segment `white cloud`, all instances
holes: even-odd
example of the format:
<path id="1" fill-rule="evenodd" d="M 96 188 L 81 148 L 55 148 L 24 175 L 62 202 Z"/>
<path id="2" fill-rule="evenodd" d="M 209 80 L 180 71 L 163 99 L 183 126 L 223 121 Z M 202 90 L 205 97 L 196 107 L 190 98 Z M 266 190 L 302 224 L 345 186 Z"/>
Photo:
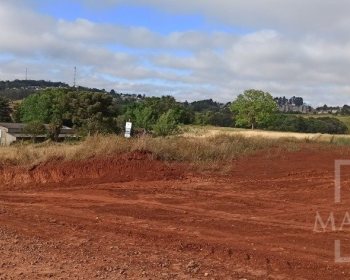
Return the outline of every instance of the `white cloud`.
<path id="1" fill-rule="evenodd" d="M 88 86 L 158 95 L 171 93 L 182 99 L 214 98 L 220 101 L 229 101 L 246 88 L 257 88 L 269 91 L 275 95 L 299 95 L 315 103 L 339 104 L 348 102 L 350 89 L 347 72 L 350 65 L 350 40 L 345 32 L 350 25 L 346 12 L 350 6 L 350 2 L 340 0 L 336 2 L 311 0 L 306 2 L 285 0 L 247 1 L 240 0 L 194 1 L 120 0 L 99 1 L 98 6 L 126 3 L 149 5 L 176 13 L 200 13 L 206 16 L 208 20 L 214 20 L 231 25 L 251 27 L 256 30 L 247 34 L 239 35 L 221 31 L 209 32 L 190 30 L 183 32 L 174 32 L 164 35 L 142 26 L 125 26 L 108 23 L 99 23 L 81 18 L 71 21 L 45 16 L 36 12 L 24 1 L 15 2 L 4 0 L 0 5 L 0 52 L 11 56 L 0 59 L 1 63 L 0 79 L 20 78 L 24 76 L 24 69 L 28 66 L 31 78 L 39 79 L 60 80 L 72 83 L 73 67 L 78 66 L 80 84 Z"/>
<path id="2" fill-rule="evenodd" d="M 317 33 L 330 33 L 337 31 L 347 32 L 350 25 L 350 21 L 348 15 L 350 8 L 350 2 L 346 0 L 329 1 L 325 0 L 258 0 L 202 0 L 200 1 L 194 0 L 102 0 L 98 1 L 80 0 L 82 2 L 91 5 L 103 7 L 108 7 L 121 4 L 151 6 L 173 13 L 200 14 L 204 15 L 209 20 L 213 20 L 232 25 L 256 28 L 261 29 L 272 29 L 288 31 L 294 33 L 300 32 Z"/>

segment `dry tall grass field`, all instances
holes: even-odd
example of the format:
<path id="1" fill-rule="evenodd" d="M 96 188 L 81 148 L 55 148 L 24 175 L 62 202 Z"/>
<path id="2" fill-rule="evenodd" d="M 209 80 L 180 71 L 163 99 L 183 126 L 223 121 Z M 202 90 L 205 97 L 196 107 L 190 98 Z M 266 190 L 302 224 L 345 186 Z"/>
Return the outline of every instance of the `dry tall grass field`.
<path id="1" fill-rule="evenodd" d="M 240 136 L 248 138 L 255 138 L 278 139 L 289 139 L 300 140 L 308 142 L 333 143 L 343 144 L 350 143 L 350 135 L 346 134 L 340 135 L 325 134 L 317 133 L 307 133 L 285 132 L 271 131 L 259 130 L 241 129 L 233 128 L 215 127 L 207 126 L 203 127 L 199 126 L 184 126 L 182 129 L 184 137 L 210 137 L 223 134 L 227 135 L 236 136 Z"/>
<path id="2" fill-rule="evenodd" d="M 33 165 L 54 160 L 60 160 L 64 161 L 79 160 L 100 156 L 107 156 L 136 151 L 147 151 L 152 153 L 156 158 L 168 161 L 184 161 L 194 163 L 224 161 L 231 160 L 241 155 L 249 154 L 255 151 L 272 148 L 278 148 L 290 150 L 295 150 L 296 146 L 296 142 L 291 140 L 247 137 L 240 135 L 229 135 L 222 133 L 217 133 L 207 137 L 187 136 L 176 136 L 164 138 L 159 138 L 147 137 L 128 139 L 118 136 L 106 136 L 98 135 L 89 137 L 82 141 L 78 142 L 56 143 L 48 142 L 37 144 L 21 143 L 8 147 L 0 147 L 0 165 Z"/>
<path id="3" fill-rule="evenodd" d="M 267 150 L 273 148 L 282 150 L 297 150 L 300 144 L 311 143 L 316 143 L 345 145 L 350 144 L 350 135 L 338 135 L 291 133 L 236 129 L 231 128 L 199 127 L 190 126 L 184 127 L 181 135 L 163 138 L 144 137 L 138 138 L 128 139 L 118 136 L 105 136 L 99 135 L 89 137 L 82 141 L 78 142 L 56 143 L 48 142 L 37 144 L 21 143 L 8 147 L 0 147 L 0 165 L 33 165 L 54 160 L 80 160 L 100 156 L 106 156 L 140 150 L 151 152 L 154 156 L 160 159 L 170 161 L 184 161 L 194 163 L 224 161 L 231 160 L 240 156 L 264 149 Z"/>

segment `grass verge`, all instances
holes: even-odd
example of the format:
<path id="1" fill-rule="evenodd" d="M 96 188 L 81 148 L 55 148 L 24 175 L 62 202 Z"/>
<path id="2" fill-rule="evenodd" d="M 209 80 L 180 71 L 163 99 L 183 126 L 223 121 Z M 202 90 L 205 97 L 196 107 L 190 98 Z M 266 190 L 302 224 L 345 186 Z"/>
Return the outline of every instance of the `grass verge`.
<path id="1" fill-rule="evenodd" d="M 187 137 L 177 136 L 165 138 L 157 138 L 147 137 L 131 139 L 115 136 L 91 136 L 80 142 L 72 143 L 52 143 L 48 142 L 39 144 L 32 144 L 20 143 L 16 145 L 8 147 L 0 147 L 0 163 L 2 166 L 15 165 L 20 166 L 33 165 L 48 162 L 54 160 L 81 160 L 94 157 L 103 156 L 107 156 L 140 150 L 149 151 L 156 157 L 163 160 L 170 161 L 188 162 L 194 164 L 219 162 L 232 160 L 244 155 L 251 154 L 257 151 L 271 149 L 284 151 L 298 149 L 300 141 L 293 139 L 276 139 L 245 137 L 238 135 L 228 135 L 222 134 L 204 138 L 198 137 Z"/>

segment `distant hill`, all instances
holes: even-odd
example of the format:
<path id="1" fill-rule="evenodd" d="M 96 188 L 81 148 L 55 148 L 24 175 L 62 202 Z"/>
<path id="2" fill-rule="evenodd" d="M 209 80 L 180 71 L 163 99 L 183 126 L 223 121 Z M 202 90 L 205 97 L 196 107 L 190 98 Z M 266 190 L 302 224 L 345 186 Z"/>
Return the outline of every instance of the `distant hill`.
<path id="1" fill-rule="evenodd" d="M 69 87 L 69 85 L 65 83 L 59 82 L 55 82 L 40 80 L 16 80 L 12 81 L 0 81 L 0 96 L 4 97 L 12 101 L 20 100 L 25 98 L 36 91 L 48 88 L 58 88 Z"/>
<path id="2" fill-rule="evenodd" d="M 15 80 L 13 81 L 0 81 L 0 90 L 11 89 L 16 89 L 37 88 L 58 87 L 69 87 L 69 85 L 65 83 L 59 82 L 54 82 L 42 80 Z"/>
<path id="3" fill-rule="evenodd" d="M 221 103 L 216 102 L 211 99 L 206 99 L 208 100 L 203 100 L 195 101 L 189 104 L 189 105 L 195 112 L 214 111 L 219 111 L 226 105 Z"/>

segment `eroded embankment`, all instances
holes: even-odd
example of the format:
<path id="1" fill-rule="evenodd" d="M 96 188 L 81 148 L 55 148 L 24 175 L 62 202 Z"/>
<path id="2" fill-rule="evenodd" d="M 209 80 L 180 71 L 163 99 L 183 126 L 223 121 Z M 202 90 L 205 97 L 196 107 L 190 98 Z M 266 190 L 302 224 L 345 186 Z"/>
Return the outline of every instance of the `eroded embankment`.
<path id="1" fill-rule="evenodd" d="M 137 151 L 135 152 L 103 158 L 93 158 L 81 161 L 74 161 L 64 162 L 57 160 L 30 167 L 20 167 L 16 166 L 10 167 L 1 167 L 0 172 L 1 182 L 1 186 L 24 185 L 68 182 L 93 179 L 96 182 L 120 182 L 136 180 L 164 180 L 181 178 L 184 171 L 184 167 L 178 164 L 171 164 L 155 159 L 151 153 L 143 151 Z"/>

